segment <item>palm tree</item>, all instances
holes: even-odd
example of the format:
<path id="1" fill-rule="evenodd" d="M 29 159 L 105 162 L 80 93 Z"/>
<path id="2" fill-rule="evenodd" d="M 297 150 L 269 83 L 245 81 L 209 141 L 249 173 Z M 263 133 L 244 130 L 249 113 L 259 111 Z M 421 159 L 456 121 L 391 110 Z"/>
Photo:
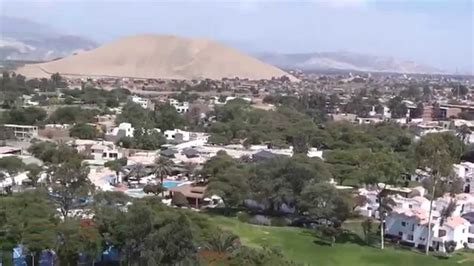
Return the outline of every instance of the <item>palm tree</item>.
<path id="1" fill-rule="evenodd" d="M 467 125 L 463 124 L 458 128 L 457 133 L 458 138 L 465 143 L 466 143 L 468 139 L 472 132 Z"/>
<path id="2" fill-rule="evenodd" d="M 143 164 L 139 163 L 137 163 L 131 168 L 130 172 L 129 172 L 126 177 L 128 183 L 130 179 L 130 177 L 134 177 L 136 178 L 138 183 L 140 183 L 140 179 L 144 177 L 145 175 L 145 167 Z"/>
<path id="3" fill-rule="evenodd" d="M 160 157 L 156 159 L 153 165 L 153 173 L 155 177 L 159 177 L 160 179 L 161 184 L 163 185 L 163 180 L 165 176 L 170 174 L 173 163 L 172 161 L 164 157 Z M 162 191 L 162 197 L 164 197 L 164 191 Z"/>
<path id="4" fill-rule="evenodd" d="M 205 249 L 216 252 L 221 253 L 229 253 L 233 251 L 239 247 L 239 238 L 238 236 L 226 231 L 221 231 L 219 232 L 211 235 L 210 239 L 204 245 Z"/>

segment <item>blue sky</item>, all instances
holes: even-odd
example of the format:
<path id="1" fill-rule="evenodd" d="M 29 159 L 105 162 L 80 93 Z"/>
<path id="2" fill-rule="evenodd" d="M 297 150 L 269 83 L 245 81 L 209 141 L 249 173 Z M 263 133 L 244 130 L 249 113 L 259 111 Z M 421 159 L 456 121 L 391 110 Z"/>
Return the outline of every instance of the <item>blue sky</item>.
<path id="1" fill-rule="evenodd" d="M 253 52 L 258 51 L 285 52 L 347 51 L 389 56 L 410 60 L 448 70 L 472 71 L 474 67 L 474 5 L 472 0 L 291 0 L 205 0 L 172 0 L 162 1 L 140 0 L 133 1 L 119 0 L 0 0 L 0 8 L 3 15 L 21 17 L 48 24 L 68 33 L 81 35 L 101 42 L 105 42 L 127 35 L 143 33 L 168 33 L 186 36 L 201 36 L 228 43 L 238 48 Z"/>

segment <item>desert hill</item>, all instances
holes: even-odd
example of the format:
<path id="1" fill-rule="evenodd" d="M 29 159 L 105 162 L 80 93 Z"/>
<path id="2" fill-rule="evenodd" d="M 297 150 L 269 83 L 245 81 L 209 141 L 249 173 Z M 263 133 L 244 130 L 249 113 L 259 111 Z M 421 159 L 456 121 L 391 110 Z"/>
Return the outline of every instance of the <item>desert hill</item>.
<path id="1" fill-rule="evenodd" d="M 165 79 L 197 79 L 208 78 L 212 79 L 231 78 L 235 77 L 253 79 L 269 79 L 286 75 L 291 79 L 296 79 L 280 69 L 262 62 L 231 48 L 210 40 L 198 38 L 185 38 L 168 35 L 154 35 L 148 34 L 128 37 L 106 44 L 101 47 L 57 60 L 44 63 L 27 65 L 17 70 L 17 72 L 30 77 L 43 77 L 57 72 L 65 76 L 104 77 L 160 78 Z"/>

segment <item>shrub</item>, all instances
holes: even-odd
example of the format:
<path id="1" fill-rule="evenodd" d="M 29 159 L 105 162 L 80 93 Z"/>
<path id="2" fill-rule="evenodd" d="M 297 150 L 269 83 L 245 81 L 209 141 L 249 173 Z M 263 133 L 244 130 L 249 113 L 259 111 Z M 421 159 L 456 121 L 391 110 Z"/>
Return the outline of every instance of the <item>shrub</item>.
<path id="1" fill-rule="evenodd" d="M 250 215 L 248 213 L 244 212 L 240 212 L 237 214 L 237 218 L 240 222 L 249 223 L 250 217 Z"/>
<path id="2" fill-rule="evenodd" d="M 273 226 L 287 226 L 291 223 L 290 222 L 287 218 L 283 217 L 273 217 L 270 219 L 272 227 Z"/>
<path id="3" fill-rule="evenodd" d="M 254 215 L 249 221 L 250 224 L 261 225 L 271 226 L 271 222 L 269 218 L 265 216 L 261 215 Z"/>

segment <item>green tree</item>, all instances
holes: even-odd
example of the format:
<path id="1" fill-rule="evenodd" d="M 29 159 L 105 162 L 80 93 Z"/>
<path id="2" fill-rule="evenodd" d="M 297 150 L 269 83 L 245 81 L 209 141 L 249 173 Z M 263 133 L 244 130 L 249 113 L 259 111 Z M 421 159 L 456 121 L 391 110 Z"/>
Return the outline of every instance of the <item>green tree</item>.
<path id="1" fill-rule="evenodd" d="M 25 166 L 25 165 L 21 159 L 15 156 L 6 156 L 8 157 L 4 157 L 0 158 L 0 170 L 7 172 L 12 180 L 13 184 L 15 184 L 15 182 L 14 178 L 20 171 L 24 170 Z"/>
<path id="2" fill-rule="evenodd" d="M 428 223 L 428 230 L 427 243 L 431 243 L 432 230 L 431 226 L 433 203 L 436 193 L 436 189 L 439 182 L 447 182 L 446 178 L 450 176 L 452 172 L 452 165 L 458 161 L 463 150 L 462 146 L 463 146 L 462 142 L 453 135 L 449 135 L 444 133 L 438 134 L 428 134 L 421 138 L 415 148 L 415 153 L 418 166 L 428 172 L 433 181 L 431 189 L 431 193 Z M 429 244 L 427 244 L 425 251 L 427 255 L 429 252 Z"/>
<path id="3" fill-rule="evenodd" d="M 109 168 L 110 170 L 115 171 L 117 179 L 119 178 L 120 171 L 124 168 L 123 167 L 127 165 L 127 161 L 128 161 L 126 157 L 125 157 L 111 161 L 106 162 L 104 165 L 104 166 Z"/>
<path id="4" fill-rule="evenodd" d="M 406 106 L 402 101 L 403 101 L 403 98 L 399 96 L 397 96 L 395 97 L 390 99 L 388 104 L 389 110 L 390 108 L 392 118 L 405 118 L 408 110 Z"/>
<path id="5" fill-rule="evenodd" d="M 7 114 L 6 124 L 11 124 L 30 125 L 34 125 L 45 120 L 47 116 L 47 114 L 45 110 L 41 108 L 33 107 L 30 107 L 26 108 L 14 108 L 9 110 Z"/>
<path id="6" fill-rule="evenodd" d="M 25 170 L 29 171 L 28 172 L 27 175 L 31 182 L 31 185 L 35 187 L 38 183 L 39 178 L 42 171 L 43 170 L 42 167 L 36 164 L 33 163 L 31 164 L 26 165 Z"/>
<path id="7" fill-rule="evenodd" d="M 326 183 L 317 183 L 306 186 L 301 193 L 301 199 L 299 203 L 300 211 L 305 212 L 312 218 L 320 221 L 326 225 L 324 229 L 332 232 L 330 234 L 332 237 L 332 243 L 335 242 L 336 231 L 338 231 L 343 222 L 349 217 L 351 209 L 350 204 L 350 196 L 337 190 L 333 185 Z"/>
<path id="8" fill-rule="evenodd" d="M 222 198 L 227 209 L 241 205 L 246 198 L 249 190 L 247 178 L 248 174 L 246 170 L 241 168 L 235 167 L 229 167 L 226 171 L 218 172 L 217 174 L 210 177 L 208 186 L 206 190 L 206 195 L 212 196 L 213 195 L 217 195 Z"/>
<path id="9" fill-rule="evenodd" d="M 173 129 L 182 128 L 186 125 L 186 121 L 183 116 L 182 116 L 178 113 L 174 107 L 168 104 L 166 104 L 159 106 L 156 110 L 154 116 L 156 124 L 156 126 L 162 130 L 162 131 L 167 130 Z"/>
<path id="10" fill-rule="evenodd" d="M 99 109 L 88 109 L 77 107 L 68 106 L 66 107 L 61 107 L 57 109 L 52 113 L 48 119 L 49 123 L 68 124 L 85 123 L 94 122 L 95 116 L 99 114 Z"/>
<path id="11" fill-rule="evenodd" d="M 116 121 L 117 124 L 124 122 L 131 123 L 134 128 L 144 128 L 146 129 L 155 128 L 156 125 L 153 119 L 152 112 L 143 108 L 138 104 L 131 102 L 127 102 L 123 107 L 121 113 L 117 116 Z"/>
<path id="12" fill-rule="evenodd" d="M 91 125 L 83 123 L 79 123 L 81 124 L 75 124 L 70 130 L 70 136 L 73 137 L 81 139 L 95 139 L 98 137 L 99 133 L 95 127 Z"/>
<path id="13" fill-rule="evenodd" d="M 159 156 L 154 162 L 153 167 L 153 173 L 155 177 L 160 179 L 160 183 L 163 184 L 164 177 L 165 177 L 170 174 L 171 174 L 173 163 L 172 161 L 164 157 Z M 164 198 L 164 190 L 160 193 L 162 194 L 162 198 Z"/>
<path id="14" fill-rule="evenodd" d="M 71 210 L 80 207 L 83 201 L 89 197 L 93 190 L 93 186 L 88 177 L 89 169 L 85 166 L 81 166 L 80 162 L 69 162 L 59 165 L 53 165 L 51 171 L 51 182 L 50 187 L 53 201 L 60 211 L 63 220 L 70 218 Z"/>
<path id="15" fill-rule="evenodd" d="M 27 247 L 30 252 L 37 253 L 45 249 L 56 247 L 57 231 L 56 227 L 59 221 L 56 217 L 56 213 L 55 209 L 48 200 L 46 191 L 39 189 L 19 193 L 15 193 L 12 197 L 5 197 L 0 200 L 0 217 L 3 217 L 3 222 L 0 223 L 0 250 L 10 250 L 20 242 Z"/>

